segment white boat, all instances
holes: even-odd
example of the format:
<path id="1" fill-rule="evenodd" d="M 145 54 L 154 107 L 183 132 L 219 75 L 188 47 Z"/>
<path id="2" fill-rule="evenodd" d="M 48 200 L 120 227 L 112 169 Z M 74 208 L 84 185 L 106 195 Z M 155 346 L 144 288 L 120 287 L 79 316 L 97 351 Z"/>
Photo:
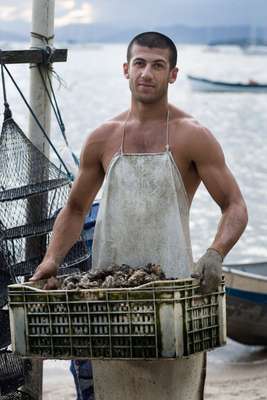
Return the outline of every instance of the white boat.
<path id="1" fill-rule="evenodd" d="M 193 91 L 210 92 L 242 92 L 263 93 L 267 93 L 267 84 L 261 84 L 256 81 L 252 80 L 251 79 L 248 83 L 234 82 L 220 81 L 207 79 L 202 77 L 198 77 L 190 75 L 186 75 L 189 80 Z"/>
<path id="2" fill-rule="evenodd" d="M 226 286 L 227 335 L 232 339 L 244 344 L 251 345 L 256 345 L 267 346 L 267 262 L 261 262 L 258 263 L 227 265 L 223 267 Z"/>

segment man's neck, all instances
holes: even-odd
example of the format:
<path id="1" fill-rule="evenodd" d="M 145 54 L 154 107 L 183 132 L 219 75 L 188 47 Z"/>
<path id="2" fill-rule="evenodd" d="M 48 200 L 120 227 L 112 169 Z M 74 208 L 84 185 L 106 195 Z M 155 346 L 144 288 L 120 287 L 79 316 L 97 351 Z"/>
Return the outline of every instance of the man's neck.
<path id="1" fill-rule="evenodd" d="M 133 118 L 137 120 L 142 123 L 147 122 L 153 120 L 165 120 L 169 108 L 167 100 L 163 102 L 164 101 L 158 102 L 160 103 L 148 104 L 137 102 L 132 100 L 130 112 L 131 118 Z"/>

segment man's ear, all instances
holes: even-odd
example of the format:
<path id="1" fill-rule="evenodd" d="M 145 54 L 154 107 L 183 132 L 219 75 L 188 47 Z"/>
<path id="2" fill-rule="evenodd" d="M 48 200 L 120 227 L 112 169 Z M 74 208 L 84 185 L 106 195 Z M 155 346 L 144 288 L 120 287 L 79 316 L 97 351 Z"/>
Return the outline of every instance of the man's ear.
<path id="1" fill-rule="evenodd" d="M 170 71 L 169 82 L 170 83 L 172 84 L 173 83 L 176 81 L 179 69 L 176 67 L 174 68 Z"/>
<path id="2" fill-rule="evenodd" d="M 124 75 L 126 79 L 129 79 L 129 64 L 125 62 L 123 65 L 123 69 Z"/>

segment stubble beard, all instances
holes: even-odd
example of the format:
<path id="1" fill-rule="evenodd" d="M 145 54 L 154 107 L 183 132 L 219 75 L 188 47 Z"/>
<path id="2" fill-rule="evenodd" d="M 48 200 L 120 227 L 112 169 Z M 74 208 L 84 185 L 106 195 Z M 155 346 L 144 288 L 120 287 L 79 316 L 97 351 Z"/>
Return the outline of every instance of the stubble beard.
<path id="1" fill-rule="evenodd" d="M 163 98 L 167 96 L 168 89 L 168 85 L 162 87 L 160 91 L 157 91 L 153 94 L 149 95 L 143 95 L 137 92 L 132 82 L 130 80 L 129 82 L 129 86 L 133 99 L 137 101 L 138 102 L 145 104 L 154 104 L 160 102 Z"/>

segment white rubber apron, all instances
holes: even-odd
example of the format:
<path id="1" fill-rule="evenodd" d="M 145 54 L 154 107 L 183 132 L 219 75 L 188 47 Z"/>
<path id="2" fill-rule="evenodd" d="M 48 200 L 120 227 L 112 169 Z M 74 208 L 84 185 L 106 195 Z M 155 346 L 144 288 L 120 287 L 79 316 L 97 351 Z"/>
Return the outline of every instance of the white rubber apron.
<path id="1" fill-rule="evenodd" d="M 149 263 L 160 264 L 167 277 L 185 278 L 190 276 L 192 268 L 192 256 L 189 229 L 189 209 L 187 196 L 181 176 L 169 150 L 168 139 L 168 122 L 167 124 L 167 142 L 166 151 L 162 153 L 128 154 L 123 154 L 123 141 L 120 153 L 113 157 L 107 174 L 94 234 L 93 251 L 93 269 L 106 267 L 112 264 L 127 264 L 133 267 L 143 266 Z M 144 361 L 93 361 L 93 375 L 96 400 L 203 400 L 205 373 L 205 354 L 201 353 L 192 356 L 187 359 Z"/>

